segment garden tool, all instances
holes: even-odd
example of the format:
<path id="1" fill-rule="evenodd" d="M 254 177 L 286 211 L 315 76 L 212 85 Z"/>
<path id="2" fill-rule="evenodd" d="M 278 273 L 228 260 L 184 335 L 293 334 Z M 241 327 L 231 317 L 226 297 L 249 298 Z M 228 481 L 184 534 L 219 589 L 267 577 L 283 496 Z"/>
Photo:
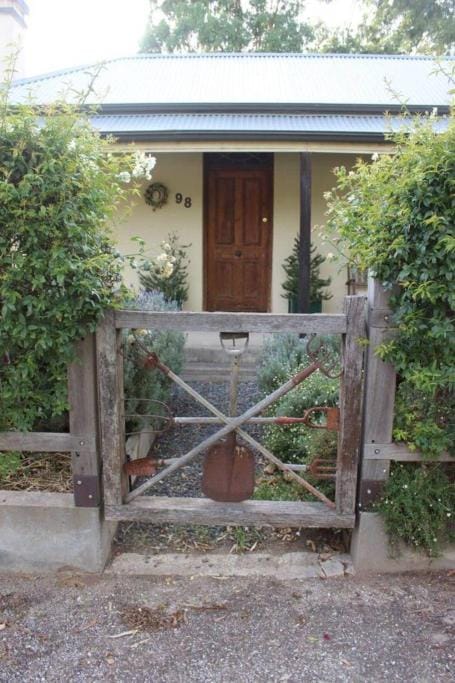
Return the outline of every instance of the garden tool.
<path id="1" fill-rule="evenodd" d="M 239 502 L 250 498 L 254 491 L 255 479 L 255 458 L 253 452 L 244 446 L 237 443 L 236 431 L 233 431 L 222 441 L 210 448 L 205 457 L 202 482 L 202 491 L 207 497 L 220 502 Z M 221 346 L 232 359 L 230 382 L 230 398 L 229 413 L 231 417 L 235 417 L 237 413 L 238 386 L 241 355 L 245 352 L 248 346 L 249 338 L 249 333 L 238 333 L 220 332 L 220 338 Z"/>

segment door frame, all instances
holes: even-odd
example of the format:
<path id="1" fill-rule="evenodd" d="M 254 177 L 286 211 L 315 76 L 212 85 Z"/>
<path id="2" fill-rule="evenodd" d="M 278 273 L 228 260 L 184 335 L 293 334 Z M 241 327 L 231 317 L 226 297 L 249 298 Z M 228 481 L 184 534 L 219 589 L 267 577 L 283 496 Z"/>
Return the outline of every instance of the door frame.
<path id="1" fill-rule="evenodd" d="M 208 220 L 209 176 L 211 171 L 222 170 L 265 170 L 269 195 L 270 209 L 268 251 L 266 255 L 266 265 L 268 274 L 266 295 L 267 305 L 267 312 L 271 312 L 272 290 L 273 239 L 274 207 L 274 153 L 203 153 L 203 160 L 203 310 L 207 311 L 208 289 L 208 237 L 209 227 Z"/>

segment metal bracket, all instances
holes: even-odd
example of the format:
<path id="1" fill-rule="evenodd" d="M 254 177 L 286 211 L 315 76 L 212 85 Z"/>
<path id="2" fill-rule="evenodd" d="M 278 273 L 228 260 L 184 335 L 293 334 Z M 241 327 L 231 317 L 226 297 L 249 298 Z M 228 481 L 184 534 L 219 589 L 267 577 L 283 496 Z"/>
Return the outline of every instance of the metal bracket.
<path id="1" fill-rule="evenodd" d="M 73 476 L 73 486 L 75 506 L 78 507 L 99 507 L 101 502 L 99 476 L 93 475 L 76 475 Z"/>

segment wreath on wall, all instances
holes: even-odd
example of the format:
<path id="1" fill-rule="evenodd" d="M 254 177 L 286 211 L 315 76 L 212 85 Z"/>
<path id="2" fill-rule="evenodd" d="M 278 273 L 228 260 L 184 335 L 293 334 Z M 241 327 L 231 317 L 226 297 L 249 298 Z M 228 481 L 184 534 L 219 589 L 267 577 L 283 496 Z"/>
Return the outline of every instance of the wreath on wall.
<path id="1" fill-rule="evenodd" d="M 152 207 L 154 211 L 163 207 L 167 203 L 168 199 L 169 192 L 166 186 L 161 183 L 156 182 L 151 184 L 145 189 L 144 196 L 146 203 Z"/>

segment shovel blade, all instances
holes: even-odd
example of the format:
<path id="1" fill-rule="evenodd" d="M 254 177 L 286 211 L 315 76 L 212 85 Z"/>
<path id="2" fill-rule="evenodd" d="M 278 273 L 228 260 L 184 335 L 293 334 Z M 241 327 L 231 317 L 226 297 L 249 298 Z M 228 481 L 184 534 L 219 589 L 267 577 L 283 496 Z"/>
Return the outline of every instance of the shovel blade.
<path id="1" fill-rule="evenodd" d="M 241 502 L 251 497 L 254 491 L 255 481 L 255 461 L 254 454 L 244 446 L 235 445 L 232 449 L 231 445 L 221 443 L 216 445 L 208 451 L 204 462 L 202 484 L 202 491 L 210 499 L 220 502 Z"/>

